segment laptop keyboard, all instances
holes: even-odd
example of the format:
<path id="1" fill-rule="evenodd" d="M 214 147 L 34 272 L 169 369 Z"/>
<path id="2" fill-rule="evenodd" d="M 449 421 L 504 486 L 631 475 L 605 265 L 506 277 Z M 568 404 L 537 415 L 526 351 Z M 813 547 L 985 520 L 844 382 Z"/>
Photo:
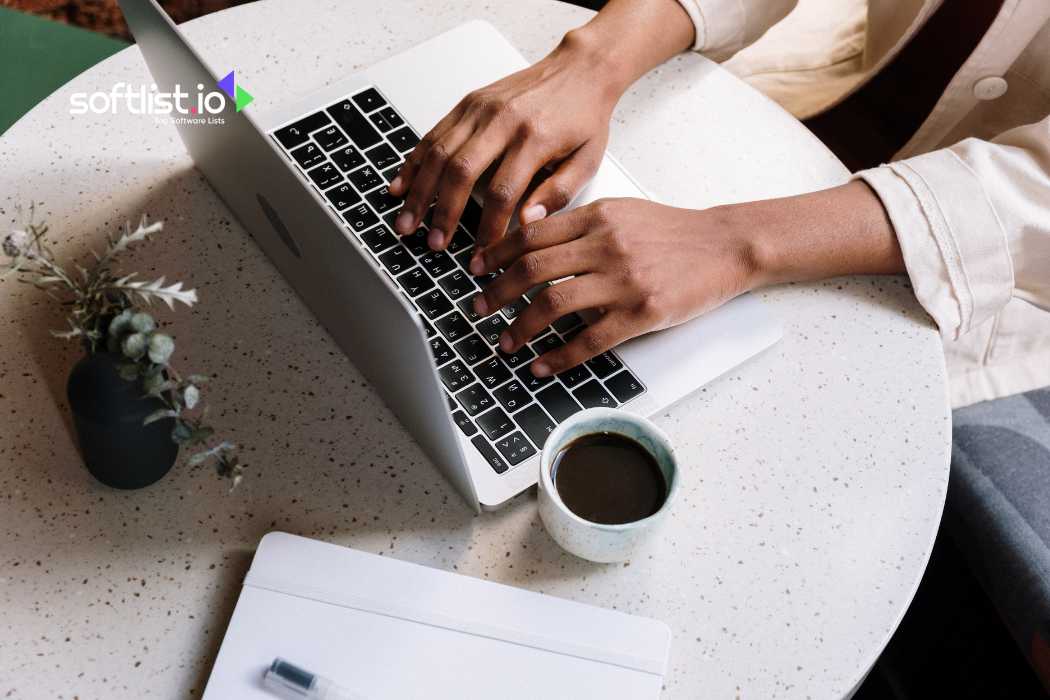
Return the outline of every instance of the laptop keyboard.
<path id="1" fill-rule="evenodd" d="M 528 364 L 544 352 L 564 345 L 584 326 L 578 314 L 570 314 L 553 323 L 518 352 L 508 355 L 497 348 L 500 334 L 543 288 L 535 288 L 491 316 L 481 319 L 472 309 L 473 296 L 495 276 L 474 277 L 467 271 L 482 208 L 471 198 L 447 251 L 432 252 L 426 244 L 429 214 L 415 234 L 399 239 L 392 227 L 402 201 L 389 194 L 387 185 L 396 175 L 405 156 L 418 143 L 419 137 L 377 89 L 371 87 L 270 133 L 293 163 L 339 215 L 379 269 L 385 272 L 420 314 L 454 422 L 498 475 L 534 456 L 556 425 L 584 407 L 617 407 L 646 392 L 644 386 L 612 350 L 554 377 L 535 378 Z"/>

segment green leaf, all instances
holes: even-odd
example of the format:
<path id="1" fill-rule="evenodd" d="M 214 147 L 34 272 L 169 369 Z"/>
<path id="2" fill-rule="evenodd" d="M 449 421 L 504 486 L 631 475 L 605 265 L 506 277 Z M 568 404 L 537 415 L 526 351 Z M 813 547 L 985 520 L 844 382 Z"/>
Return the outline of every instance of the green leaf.
<path id="1" fill-rule="evenodd" d="M 154 319 L 150 314 L 143 312 L 137 312 L 131 316 L 129 324 L 134 331 L 142 333 L 150 333 L 154 330 L 156 325 Z"/>
<path id="2" fill-rule="evenodd" d="M 121 344 L 121 348 L 124 355 L 130 359 L 137 360 L 141 358 L 146 353 L 148 339 L 147 336 L 141 333 L 132 333 L 124 338 Z"/>
<path id="3" fill-rule="evenodd" d="M 154 333 L 149 336 L 148 345 L 148 352 L 150 360 L 155 363 L 161 365 L 166 365 L 174 351 L 175 346 L 174 341 L 170 336 L 162 333 Z"/>
<path id="4" fill-rule="evenodd" d="M 126 363 L 118 366 L 118 372 L 122 379 L 126 381 L 134 381 L 139 375 L 139 365 L 132 363 Z"/>
<path id="5" fill-rule="evenodd" d="M 181 445 L 189 442 L 192 436 L 192 430 L 184 421 L 178 420 L 172 432 L 172 437 L 175 442 Z"/>
<path id="6" fill-rule="evenodd" d="M 177 417 L 178 413 L 174 410 L 170 409 L 158 409 L 147 416 L 143 421 L 143 425 L 148 425 L 154 422 L 168 418 L 172 418 Z"/>

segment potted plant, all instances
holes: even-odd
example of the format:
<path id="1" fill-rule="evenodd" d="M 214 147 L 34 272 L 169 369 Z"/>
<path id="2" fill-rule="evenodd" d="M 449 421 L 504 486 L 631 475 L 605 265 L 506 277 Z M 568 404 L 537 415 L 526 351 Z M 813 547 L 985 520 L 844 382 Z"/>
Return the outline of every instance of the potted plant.
<path id="1" fill-rule="evenodd" d="M 161 300 L 172 310 L 177 302 L 189 307 L 197 302 L 196 290 L 184 289 L 181 282 L 166 284 L 164 277 L 150 281 L 137 279 L 136 273 L 118 274 L 113 266 L 122 253 L 163 229 L 162 221 L 150 224 L 144 216 L 135 230 L 127 224 L 118 236 L 108 238 L 106 249 L 87 266 L 75 265 L 75 273 L 57 262 L 47 240 L 48 226 L 34 223 L 32 208 L 26 226 L 12 231 L 2 239 L 2 252 L 9 258 L 0 278 L 11 277 L 38 287 L 67 309 L 68 330 L 51 331 L 55 337 L 80 341 L 86 355 L 70 371 L 67 388 L 77 439 L 87 469 L 100 481 L 115 488 L 132 489 L 145 487 L 163 477 L 174 465 L 181 447 L 197 447 L 186 463 L 195 468 L 211 461 L 219 475 L 230 480 L 231 490 L 241 480 L 243 469 L 232 443 L 213 441 L 214 430 L 206 423 L 207 407 L 201 403 L 201 388 L 208 378 L 199 374 L 181 375 L 170 362 L 176 346 L 172 337 L 160 331 L 155 318 L 143 308 Z"/>

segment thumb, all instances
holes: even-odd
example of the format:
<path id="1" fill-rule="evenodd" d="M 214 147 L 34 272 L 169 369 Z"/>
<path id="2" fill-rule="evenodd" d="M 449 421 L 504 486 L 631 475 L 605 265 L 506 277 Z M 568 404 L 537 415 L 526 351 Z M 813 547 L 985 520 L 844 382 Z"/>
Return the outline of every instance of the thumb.
<path id="1" fill-rule="evenodd" d="M 601 142 L 591 141 L 581 147 L 560 163 L 556 169 L 526 198 L 520 209 L 519 219 L 522 225 L 532 223 L 558 211 L 568 205 L 597 171 L 604 153 L 604 148 Z"/>

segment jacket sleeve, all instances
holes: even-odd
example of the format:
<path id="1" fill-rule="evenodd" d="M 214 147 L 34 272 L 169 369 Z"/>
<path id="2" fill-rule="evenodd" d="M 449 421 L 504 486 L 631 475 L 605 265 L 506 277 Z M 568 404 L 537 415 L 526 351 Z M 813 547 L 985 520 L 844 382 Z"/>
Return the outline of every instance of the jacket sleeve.
<path id="1" fill-rule="evenodd" d="M 790 12 L 796 5 L 798 0 L 677 0 L 691 18 L 695 29 L 695 38 L 693 49 L 717 61 L 725 60 L 755 41 Z"/>
<path id="2" fill-rule="evenodd" d="M 968 138 L 952 146 L 857 173 L 879 196 L 895 229 L 915 294 L 945 336 L 954 339 L 995 315 L 1012 298 L 1018 298 L 1050 311 L 1050 115 L 1039 122 L 1011 129 L 990 141 Z"/>

